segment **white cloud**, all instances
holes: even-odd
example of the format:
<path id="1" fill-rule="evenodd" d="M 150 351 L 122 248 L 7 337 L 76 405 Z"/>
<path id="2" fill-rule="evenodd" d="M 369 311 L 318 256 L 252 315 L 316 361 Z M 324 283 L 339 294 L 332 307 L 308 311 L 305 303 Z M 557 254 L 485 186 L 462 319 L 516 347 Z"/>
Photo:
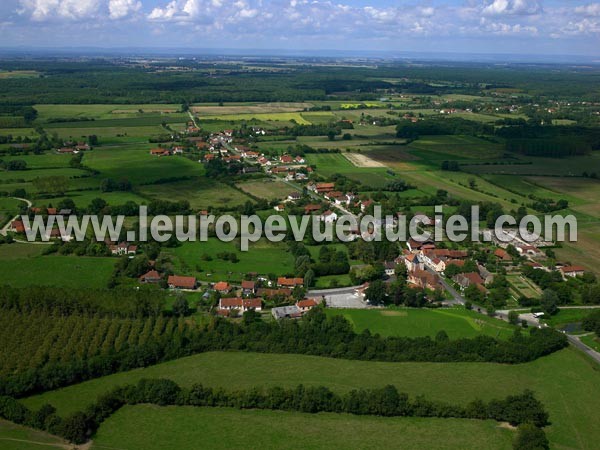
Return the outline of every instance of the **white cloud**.
<path id="1" fill-rule="evenodd" d="M 600 17 L 600 3 L 590 3 L 592 4 L 583 5 L 575 8 L 575 13 L 591 17 Z"/>
<path id="2" fill-rule="evenodd" d="M 42 21 L 54 18 L 75 20 L 90 17 L 96 14 L 98 10 L 99 4 L 98 0 L 19 0 L 20 7 L 17 12 L 20 14 L 30 16 L 33 21 Z"/>
<path id="3" fill-rule="evenodd" d="M 131 0 L 109 0 L 108 9 L 109 7 L 109 15 L 111 19 L 121 19 L 126 17 L 140 10 L 142 6 L 141 1 Z"/>
<path id="4" fill-rule="evenodd" d="M 537 14 L 542 11 L 542 7 L 540 1 L 536 0 L 493 0 L 492 2 L 483 7 L 482 13 L 485 15 L 526 15 Z"/>

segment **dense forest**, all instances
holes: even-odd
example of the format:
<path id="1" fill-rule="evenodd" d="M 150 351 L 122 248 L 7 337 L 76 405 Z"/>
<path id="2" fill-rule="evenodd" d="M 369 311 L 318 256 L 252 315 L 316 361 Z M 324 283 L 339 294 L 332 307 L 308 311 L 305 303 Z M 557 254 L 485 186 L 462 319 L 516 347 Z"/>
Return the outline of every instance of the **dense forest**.
<path id="1" fill-rule="evenodd" d="M 175 71 L 163 71 L 160 64 L 145 66 L 108 60 L 62 61 L 33 60 L 0 61 L 0 68 L 4 70 L 34 70 L 40 73 L 40 77 L 24 78 L 8 78 L 0 80 L 0 104 L 71 103 L 91 104 L 100 103 L 165 103 L 323 100 L 330 98 L 374 99 L 379 97 L 381 90 L 392 88 L 399 92 L 428 95 L 453 93 L 476 94 L 498 88 L 508 88 L 532 95 L 546 95 L 561 98 L 576 96 L 593 101 L 600 101 L 600 75 L 592 69 L 563 67 L 523 67 L 516 65 L 501 67 L 476 64 L 428 65 L 416 66 L 399 63 L 382 63 L 371 68 L 281 64 L 270 62 L 264 64 L 265 69 L 274 67 L 278 69 L 252 72 L 232 64 L 217 64 L 176 62 L 187 70 Z"/>

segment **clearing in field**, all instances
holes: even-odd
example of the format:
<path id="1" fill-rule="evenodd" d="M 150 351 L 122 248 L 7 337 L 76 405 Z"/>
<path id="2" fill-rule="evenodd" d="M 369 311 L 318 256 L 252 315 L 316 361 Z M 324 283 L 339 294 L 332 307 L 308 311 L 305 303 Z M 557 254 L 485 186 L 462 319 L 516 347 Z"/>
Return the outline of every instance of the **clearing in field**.
<path id="1" fill-rule="evenodd" d="M 526 364 L 510 365 L 486 363 L 398 363 L 355 361 L 300 355 L 218 352 L 204 353 L 146 368 L 108 376 L 25 399 L 24 403 L 30 407 L 38 408 L 46 402 L 57 407 L 59 413 L 64 415 L 85 408 L 101 394 L 116 386 L 133 383 L 143 378 L 168 378 L 187 388 L 197 382 L 207 386 L 242 389 L 257 386 L 274 386 L 293 387 L 300 383 L 306 386 L 327 386 L 337 393 L 363 387 L 379 387 L 391 384 L 412 396 L 425 395 L 428 399 L 448 402 L 454 404 L 465 404 L 477 398 L 486 401 L 531 389 L 544 404 L 550 415 L 551 425 L 545 429 L 552 447 L 595 450 L 600 439 L 600 392 L 597 387 L 600 382 L 600 372 L 586 356 L 573 349 L 565 349 L 561 351 Z M 112 419 L 106 429 L 111 430 L 124 421 Z"/>
<path id="2" fill-rule="evenodd" d="M 297 191 L 286 184 L 278 178 L 274 179 L 266 178 L 268 179 L 264 179 L 242 182 L 235 185 L 248 194 L 271 201 L 271 200 L 284 199 L 291 193 Z"/>
<path id="3" fill-rule="evenodd" d="M 370 168 L 377 167 L 381 168 L 386 166 L 380 162 L 374 160 L 368 156 L 363 154 L 355 153 L 343 153 L 344 156 L 353 164 L 357 167 L 363 167 Z"/>
<path id="4" fill-rule="evenodd" d="M 401 441 L 403 449 L 458 449 L 471 448 L 502 449 L 509 447 L 515 433 L 498 426 L 494 421 L 476 421 L 455 419 L 393 418 L 371 417 L 327 413 L 311 414 L 277 411 L 253 410 L 240 410 L 224 408 L 164 407 L 142 405 L 124 407 L 102 425 L 94 439 L 93 449 L 122 448 L 151 450 L 204 448 L 217 450 L 248 449 L 251 442 L 251 448 L 274 448 L 283 450 L 306 449 L 358 448 L 365 449 L 396 448 Z M 233 424 L 243 424 L 244 433 L 224 432 Z"/>

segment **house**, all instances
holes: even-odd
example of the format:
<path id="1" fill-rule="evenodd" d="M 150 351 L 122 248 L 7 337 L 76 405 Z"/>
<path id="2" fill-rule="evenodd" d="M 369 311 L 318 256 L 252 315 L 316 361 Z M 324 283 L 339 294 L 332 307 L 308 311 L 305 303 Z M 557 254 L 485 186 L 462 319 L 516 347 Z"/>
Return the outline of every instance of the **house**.
<path id="1" fill-rule="evenodd" d="M 251 281 L 243 280 L 241 284 L 242 292 L 245 295 L 255 294 L 256 289 L 255 285 L 257 284 L 253 281 Z"/>
<path id="2" fill-rule="evenodd" d="M 288 297 L 292 295 L 292 290 L 288 288 L 278 289 L 258 288 L 256 292 L 257 296 L 265 298 L 282 297 Z"/>
<path id="3" fill-rule="evenodd" d="M 494 275 L 487 270 L 483 265 L 477 264 L 478 270 L 481 277 L 486 285 L 493 282 L 494 278 Z"/>
<path id="4" fill-rule="evenodd" d="M 392 261 L 390 262 L 387 261 L 384 263 L 385 273 L 388 276 L 393 276 L 395 273 L 396 263 Z"/>
<path id="5" fill-rule="evenodd" d="M 462 267 L 465 265 L 465 261 L 464 260 L 454 259 L 450 259 L 445 261 L 446 268 L 450 266 L 450 265 L 454 265 L 458 267 Z"/>
<path id="6" fill-rule="evenodd" d="M 258 152 L 252 151 L 242 151 L 241 155 L 245 158 L 254 159 L 258 158 L 260 156 Z"/>
<path id="7" fill-rule="evenodd" d="M 373 200 L 369 199 L 370 200 L 363 201 L 359 203 L 361 212 L 363 212 L 367 210 L 374 202 Z"/>
<path id="8" fill-rule="evenodd" d="M 429 260 L 428 268 L 429 267 L 436 272 L 444 272 L 446 268 L 446 262 L 439 258 L 435 257 Z"/>
<path id="9" fill-rule="evenodd" d="M 338 217 L 337 218 L 337 214 L 329 210 L 327 211 L 326 211 L 320 215 L 319 220 L 324 222 L 327 223 L 332 223 L 336 221 Z"/>
<path id="10" fill-rule="evenodd" d="M 143 283 L 155 284 L 160 282 L 161 278 L 160 274 L 155 270 L 151 270 L 145 274 L 141 276 L 140 276 L 139 280 L 142 284 Z"/>
<path id="11" fill-rule="evenodd" d="M 494 256 L 503 261 L 510 261 L 513 259 L 512 258 L 505 250 L 501 248 L 497 248 L 494 252 Z"/>
<path id="12" fill-rule="evenodd" d="M 281 156 L 280 157 L 280 162 L 283 164 L 290 164 L 294 161 L 293 160 L 292 156 L 288 155 L 283 155 Z"/>
<path id="13" fill-rule="evenodd" d="M 14 220 L 11 224 L 11 229 L 13 232 L 20 233 L 25 233 L 25 228 L 24 224 L 22 220 Z"/>
<path id="14" fill-rule="evenodd" d="M 306 312 L 317 306 L 318 306 L 319 302 L 318 302 L 314 299 L 307 299 L 303 300 L 297 301 L 295 305 L 297 306 L 302 313 Z"/>
<path id="15" fill-rule="evenodd" d="M 89 144 L 83 142 L 79 142 L 75 147 L 76 150 L 81 151 L 86 151 L 90 150 L 90 148 Z"/>
<path id="16" fill-rule="evenodd" d="M 280 204 L 274 207 L 275 212 L 276 211 L 281 212 L 285 210 L 285 206 L 284 204 Z"/>
<path id="17" fill-rule="evenodd" d="M 222 294 L 226 294 L 227 293 L 231 290 L 231 286 L 227 282 L 221 281 L 222 282 L 217 282 L 214 286 L 214 290 Z"/>
<path id="18" fill-rule="evenodd" d="M 287 306 L 272 308 L 271 313 L 276 320 L 287 319 L 297 319 L 302 317 L 302 312 L 296 304 L 291 306 Z"/>
<path id="19" fill-rule="evenodd" d="M 298 192 L 293 192 L 289 194 L 287 198 L 291 201 L 296 201 L 301 199 L 302 198 L 302 194 Z"/>
<path id="20" fill-rule="evenodd" d="M 170 289 L 183 289 L 192 290 L 196 289 L 197 281 L 195 277 L 180 276 L 174 275 L 169 275 L 167 283 Z"/>
<path id="21" fill-rule="evenodd" d="M 322 208 L 322 206 L 317 204 L 309 204 L 304 207 L 305 214 L 311 214 L 318 211 Z"/>
<path id="22" fill-rule="evenodd" d="M 260 298 L 246 299 L 236 297 L 234 298 L 221 298 L 219 302 L 219 310 L 238 310 L 244 312 L 252 309 L 256 311 L 262 311 L 262 301 Z"/>
<path id="23" fill-rule="evenodd" d="M 181 146 L 176 146 L 172 149 L 174 155 L 175 154 L 183 154 L 184 152 L 184 148 Z"/>
<path id="24" fill-rule="evenodd" d="M 411 272 L 417 270 L 424 270 L 424 263 L 421 259 L 417 254 L 409 254 L 405 256 L 404 257 L 404 261 L 408 271 Z"/>
<path id="25" fill-rule="evenodd" d="M 458 274 L 453 277 L 453 281 L 457 283 L 460 287 L 462 291 L 473 284 L 482 286 L 484 285 L 484 281 L 478 273 L 474 272 Z"/>
<path id="26" fill-rule="evenodd" d="M 328 192 L 333 191 L 335 188 L 335 183 L 318 183 L 315 185 L 311 186 L 313 190 L 319 194 L 324 194 Z"/>
<path id="27" fill-rule="evenodd" d="M 303 164 L 305 163 L 305 159 L 304 158 L 300 156 L 296 156 L 294 159 L 294 162 L 298 164 Z"/>
<path id="28" fill-rule="evenodd" d="M 150 154 L 154 156 L 160 156 L 158 157 L 165 156 L 170 156 L 171 154 L 169 150 L 160 148 L 155 148 L 157 149 L 152 149 L 150 150 Z"/>
<path id="29" fill-rule="evenodd" d="M 564 266 L 559 269 L 562 274 L 566 277 L 575 277 L 579 276 L 584 275 L 586 269 L 580 266 Z"/>
<path id="30" fill-rule="evenodd" d="M 57 153 L 62 154 L 74 154 L 78 153 L 75 149 L 67 147 L 62 147 L 64 148 L 57 149 Z"/>
<path id="31" fill-rule="evenodd" d="M 419 242 L 411 238 L 407 242 L 407 246 L 409 250 L 409 251 L 413 252 L 420 251 L 425 243 L 423 242 Z"/>
<path id="32" fill-rule="evenodd" d="M 269 166 L 271 165 L 271 161 L 264 157 L 260 157 L 262 158 L 258 159 L 259 164 L 261 164 L 263 166 Z"/>
<path id="33" fill-rule="evenodd" d="M 277 286 L 280 287 L 284 287 L 293 288 L 298 286 L 302 287 L 304 283 L 304 282 L 303 278 L 293 278 L 279 277 L 277 281 Z"/>
<path id="34" fill-rule="evenodd" d="M 418 269 L 408 273 L 408 283 L 419 288 L 435 290 L 439 288 L 440 286 L 439 280 L 437 276 L 425 270 Z"/>
<path id="35" fill-rule="evenodd" d="M 126 242 L 122 242 L 116 245 L 109 245 L 109 249 L 112 255 L 122 256 L 126 255 L 131 256 L 135 255 L 137 252 L 137 245 L 131 245 Z"/>

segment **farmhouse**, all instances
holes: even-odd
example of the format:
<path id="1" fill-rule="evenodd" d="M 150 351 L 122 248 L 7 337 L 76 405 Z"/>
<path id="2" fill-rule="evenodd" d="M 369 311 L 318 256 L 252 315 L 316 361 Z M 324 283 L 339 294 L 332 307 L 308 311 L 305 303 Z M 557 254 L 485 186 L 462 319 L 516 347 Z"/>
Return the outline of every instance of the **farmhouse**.
<path id="1" fill-rule="evenodd" d="M 157 149 L 152 149 L 150 150 L 150 154 L 154 156 L 170 156 L 171 154 L 169 150 L 160 148 L 155 148 Z"/>
<path id="2" fill-rule="evenodd" d="M 112 255 L 120 256 L 127 255 L 132 256 L 137 253 L 137 245 L 131 245 L 126 242 L 122 242 L 115 245 L 109 245 L 109 249 Z"/>
<path id="3" fill-rule="evenodd" d="M 494 256 L 503 261 L 510 261 L 513 259 L 512 258 L 505 250 L 501 248 L 497 248 L 494 252 Z"/>
<path id="4" fill-rule="evenodd" d="M 317 183 L 316 185 L 312 185 L 309 189 L 313 190 L 319 194 L 325 194 L 325 193 L 333 191 L 335 187 L 335 183 Z"/>
<path id="5" fill-rule="evenodd" d="M 160 274 L 155 270 L 151 270 L 145 274 L 141 276 L 140 276 L 139 280 L 142 284 L 143 283 L 155 284 L 160 282 L 161 278 Z"/>
<path id="6" fill-rule="evenodd" d="M 245 295 L 255 294 L 256 289 L 255 285 L 257 284 L 253 281 L 243 280 L 241 284 L 242 292 Z"/>
<path id="7" fill-rule="evenodd" d="M 230 310 L 234 309 L 239 311 L 244 312 L 251 309 L 258 311 L 262 311 L 262 301 L 260 298 L 246 299 L 237 297 L 233 298 L 224 298 L 220 299 L 219 304 L 219 310 Z"/>
<path id="8" fill-rule="evenodd" d="M 167 283 L 170 289 L 183 289 L 192 290 L 196 289 L 197 281 L 195 277 L 179 276 L 173 275 L 169 275 Z"/>
<path id="9" fill-rule="evenodd" d="M 222 294 L 226 294 L 227 293 L 231 290 L 231 286 L 227 282 L 221 281 L 222 282 L 217 282 L 214 286 L 214 290 Z"/>
<path id="10" fill-rule="evenodd" d="M 305 214 L 310 214 L 314 212 L 318 211 L 322 208 L 321 205 L 315 204 L 309 204 L 304 207 Z"/>
<path id="11" fill-rule="evenodd" d="M 290 164 L 293 162 L 293 158 L 289 155 L 282 155 L 280 158 L 280 162 L 283 164 Z"/>
<path id="12" fill-rule="evenodd" d="M 287 198 L 291 201 L 296 201 L 301 199 L 302 197 L 301 193 L 300 193 L 296 191 L 289 194 Z"/>
<path id="13" fill-rule="evenodd" d="M 564 266 L 559 269 L 562 274 L 566 277 L 575 277 L 579 276 L 584 275 L 586 269 L 580 266 Z"/>
<path id="14" fill-rule="evenodd" d="M 318 302 L 314 299 L 304 299 L 306 300 L 301 300 L 296 302 L 296 305 L 302 313 L 306 312 L 317 306 L 318 306 L 319 302 Z"/>
<path id="15" fill-rule="evenodd" d="M 471 273 L 458 274 L 453 277 L 453 281 L 457 283 L 460 287 L 462 291 L 473 284 L 476 285 L 483 286 L 484 282 L 479 273 L 473 272 L 469 272 Z"/>
<path id="16" fill-rule="evenodd" d="M 292 288 L 298 286 L 303 286 L 304 282 L 303 278 L 293 278 L 279 277 L 277 281 L 277 286 L 282 287 L 290 287 Z"/>
<path id="17" fill-rule="evenodd" d="M 408 283 L 420 288 L 427 289 L 435 290 L 439 288 L 439 280 L 437 276 L 425 270 L 418 269 L 412 272 L 409 272 L 408 277 Z"/>
<path id="18" fill-rule="evenodd" d="M 11 230 L 14 232 L 19 233 L 23 233 L 25 232 L 25 228 L 24 224 L 22 220 L 14 220 L 11 224 Z"/>

